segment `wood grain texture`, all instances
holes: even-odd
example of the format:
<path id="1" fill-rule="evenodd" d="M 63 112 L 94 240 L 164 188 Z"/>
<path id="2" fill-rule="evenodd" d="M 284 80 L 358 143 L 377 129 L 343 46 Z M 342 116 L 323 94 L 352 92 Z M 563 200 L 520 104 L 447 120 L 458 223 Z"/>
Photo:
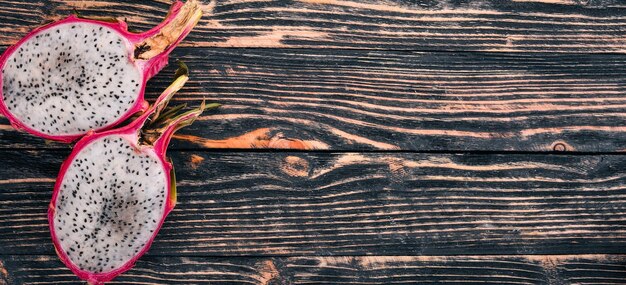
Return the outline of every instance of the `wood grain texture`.
<path id="1" fill-rule="evenodd" d="M 626 247 L 626 161 L 622 155 L 585 156 L 541 155 L 468 155 L 422 154 L 235 153 L 171 152 L 176 165 L 179 197 L 177 207 L 169 217 L 150 251 L 150 255 L 221 256 L 371 255 L 539 254 L 623 254 Z M 0 242 L 3 254 L 54 254 L 48 231 L 46 213 L 56 172 L 66 151 L 2 151 L 1 156 L 9 163 L 0 175 Z"/>
<path id="2" fill-rule="evenodd" d="M 625 108 L 626 74 L 626 4 L 617 0 L 471 0 L 467 1 L 357 0 L 204 0 L 205 18 L 172 57 L 184 60 L 192 69 L 192 80 L 173 102 L 197 104 L 204 98 L 225 104 L 221 109 L 204 115 L 196 124 L 180 132 L 173 143 L 171 154 L 177 167 L 179 197 L 177 207 L 169 217 L 150 252 L 135 267 L 112 284 L 624 284 L 626 280 L 626 161 L 624 155 L 458 154 L 432 154 L 411 152 L 528 151 L 623 152 L 626 148 Z M 0 118 L 0 253 L 0 284 L 82 284 L 57 260 L 49 238 L 46 213 L 57 171 L 70 146 L 47 142 L 13 131 L 6 119 Z M 171 1 L 10 0 L 0 2 L 0 45 L 5 48 L 41 24 L 64 17 L 75 9 L 86 15 L 126 17 L 131 29 L 145 30 L 160 22 Z M 148 84 L 147 96 L 152 101 L 169 83 L 174 67 L 169 67 Z M 232 152 L 239 149 L 302 150 L 310 152 Z M 384 150 L 407 152 L 354 152 Z"/>
<path id="3" fill-rule="evenodd" d="M 534 284 L 623 284 L 626 267 L 626 255 L 539 256 L 533 255 L 524 256 L 442 256 L 422 257 L 400 256 L 378 256 L 356 257 L 352 256 L 322 257 L 244 258 L 157 257 L 147 256 L 139 260 L 134 269 L 124 274 L 107 284 L 256 284 L 260 285 L 283 284 L 467 284 L 527 285 Z M 53 256 L 0 256 L 0 284 L 82 284 Z"/>
<path id="4" fill-rule="evenodd" d="M 19 0 L 0 1 L 0 46 L 8 46 L 15 43 L 33 29 L 45 23 L 45 15 L 49 13 L 49 4 L 45 1 Z"/>
<path id="5" fill-rule="evenodd" d="M 489 51 L 574 52 L 594 53 L 613 52 L 623 52 L 626 41 L 623 36 L 626 31 L 626 7 L 621 0 L 576 1 L 572 0 L 523 0 L 509 1 L 487 0 L 454 1 L 366 0 L 302 0 L 288 1 L 232 0 L 225 1 L 205 0 L 203 7 L 206 15 L 184 45 L 205 47 L 336 48 L 376 49 Z M 44 22 L 58 19 L 77 9 L 86 15 L 113 16 L 127 19 L 133 29 L 144 30 L 157 24 L 166 13 L 170 0 L 145 1 L 141 0 L 123 1 L 41 0 L 34 7 L 23 0 L 11 0 L 0 3 L 1 30 L 0 43 L 4 45 L 12 44 L 28 30 Z"/>
<path id="6" fill-rule="evenodd" d="M 558 150 L 592 152 L 612 152 L 626 149 L 626 57 L 619 55 L 577 55 L 469 53 L 429 53 L 388 51 L 260 49 L 255 50 L 179 48 L 171 58 L 184 60 L 191 67 L 191 80 L 183 90 L 174 97 L 174 104 L 183 102 L 196 106 L 202 99 L 225 104 L 220 110 L 209 112 L 191 127 L 182 130 L 172 149 L 238 148 L 361 150 L 462 151 L 549 151 Z M 6 119 L 0 119 L 0 148 L 67 148 L 56 144 L 44 144 L 42 140 L 13 131 Z M 148 96 L 152 101 L 170 82 L 175 66 L 168 67 L 149 83 Z"/>

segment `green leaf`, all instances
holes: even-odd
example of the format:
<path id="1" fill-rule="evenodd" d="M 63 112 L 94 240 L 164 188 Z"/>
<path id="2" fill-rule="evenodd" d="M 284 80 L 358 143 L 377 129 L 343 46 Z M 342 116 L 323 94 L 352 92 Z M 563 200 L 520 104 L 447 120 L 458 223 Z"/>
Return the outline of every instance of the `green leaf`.
<path id="1" fill-rule="evenodd" d="M 173 166 L 172 167 L 170 171 L 170 202 L 172 206 L 172 208 L 176 205 L 177 199 L 176 177 L 175 174 L 174 165 L 172 161 L 168 158 L 169 163 Z"/>
<path id="2" fill-rule="evenodd" d="M 212 104 L 207 104 L 209 105 L 204 106 L 203 111 L 205 110 L 209 110 L 218 108 L 222 106 L 222 104 L 218 103 L 210 103 Z"/>
<path id="3" fill-rule="evenodd" d="M 187 65 L 183 62 L 179 60 L 179 61 L 176 62 L 179 64 L 179 67 L 176 72 L 174 76 L 175 79 L 181 76 L 186 75 L 184 76 L 189 76 L 189 69 Z"/>
<path id="4" fill-rule="evenodd" d="M 152 126 L 156 126 L 170 119 L 178 112 L 183 109 L 187 107 L 187 103 L 185 103 L 166 109 L 166 111 L 159 115 L 151 124 Z"/>
<path id="5" fill-rule="evenodd" d="M 104 22 L 114 23 L 118 23 L 119 21 L 117 18 L 113 17 L 90 16 L 85 16 L 81 15 L 79 11 L 75 9 L 73 9 L 72 12 L 76 17 L 83 19 L 99 21 Z"/>
<path id="6" fill-rule="evenodd" d="M 182 82 L 178 88 L 182 88 L 182 84 L 184 84 L 188 78 L 189 70 L 186 64 L 182 61 L 178 61 L 179 67 L 175 74 L 174 81 L 168 88 L 168 89 L 176 87 L 178 82 Z M 157 99 L 155 109 L 150 117 L 150 121 L 153 122 L 157 120 L 160 116 L 161 111 L 166 108 L 170 100 L 174 94 L 177 90 L 168 96 L 170 97 L 164 99 L 160 103 Z M 185 79 L 181 81 L 183 76 Z"/>
<path id="7" fill-rule="evenodd" d="M 206 105 L 204 100 L 203 100 L 200 107 L 195 108 L 183 113 L 178 115 L 170 120 L 168 121 L 173 122 L 170 126 L 167 126 L 164 128 L 173 127 L 174 131 L 176 131 L 183 127 L 191 125 L 203 111 L 220 107 L 222 105 L 218 103 L 213 103 Z M 194 115 L 187 119 L 179 121 L 179 119 L 189 116 L 190 115 Z"/>

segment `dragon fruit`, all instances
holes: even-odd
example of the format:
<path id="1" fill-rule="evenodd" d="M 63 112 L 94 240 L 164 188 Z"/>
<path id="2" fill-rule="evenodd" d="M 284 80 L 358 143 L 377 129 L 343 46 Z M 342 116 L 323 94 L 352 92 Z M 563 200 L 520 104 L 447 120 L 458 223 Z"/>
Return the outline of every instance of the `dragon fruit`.
<path id="1" fill-rule="evenodd" d="M 181 114 L 177 114 L 185 105 L 164 109 L 172 95 L 182 87 L 188 78 L 185 72 L 176 72 L 178 77 L 146 112 L 126 126 L 98 133 L 91 131 L 78 142 L 70 155 L 63 164 L 55 185 L 48 213 L 50 231 L 56 251 L 62 261 L 80 278 L 94 284 L 102 284 L 131 268 L 136 260 L 147 251 L 166 217 L 176 204 L 176 188 L 172 163 L 166 157 L 166 149 L 173 134 L 177 129 L 190 124 L 206 109 L 217 107 L 217 104 L 205 105 Z M 182 66 L 178 71 L 183 71 L 187 68 Z"/>
<path id="2" fill-rule="evenodd" d="M 167 64 L 169 52 L 187 35 L 200 19 L 202 12 L 197 0 L 189 0 L 184 4 L 178 1 L 173 4 L 167 17 L 162 23 L 147 32 L 136 34 L 128 31 L 126 23 L 115 19 L 89 18 L 73 15 L 59 21 L 34 30 L 15 45 L 7 49 L 0 59 L 2 74 L 0 98 L 0 113 L 7 117 L 15 128 L 51 140 L 70 142 L 79 138 L 91 130 L 104 130 L 112 127 L 140 111 L 145 111 L 148 105 L 144 100 L 145 83 Z"/>

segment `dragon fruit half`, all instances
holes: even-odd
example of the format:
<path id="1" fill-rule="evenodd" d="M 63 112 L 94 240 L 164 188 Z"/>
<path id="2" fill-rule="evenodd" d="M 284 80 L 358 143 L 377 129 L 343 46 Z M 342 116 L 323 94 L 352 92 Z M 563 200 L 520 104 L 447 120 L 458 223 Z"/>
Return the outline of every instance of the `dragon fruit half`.
<path id="1" fill-rule="evenodd" d="M 178 77 L 157 100 L 153 106 L 127 126 L 98 133 L 92 131 L 78 141 L 70 155 L 63 164 L 56 182 L 48 213 L 50 231 L 57 253 L 62 261 L 79 277 L 93 284 L 101 284 L 131 268 L 136 260 L 147 251 L 166 217 L 176 204 L 176 192 L 173 166 L 165 155 L 168 143 L 176 130 L 193 122 L 205 109 L 217 107 L 217 104 L 203 105 L 200 108 L 176 115 L 184 106 L 165 109 L 170 97 L 182 87 L 188 78 L 185 72 L 177 72 Z M 187 69 L 183 65 L 179 71 Z"/>
<path id="2" fill-rule="evenodd" d="M 114 19 L 91 19 L 73 15 L 59 21 L 34 30 L 15 45 L 7 49 L 0 59 L 2 74 L 0 98 L 0 113 L 7 117 L 14 127 L 47 139 L 65 142 L 75 141 L 90 130 L 103 130 L 112 127 L 147 107 L 143 97 L 146 81 L 160 71 L 168 62 L 168 55 L 199 21 L 202 12 L 197 0 L 189 0 L 184 4 L 178 1 L 173 4 L 166 19 L 156 27 L 146 32 L 137 34 L 129 32 L 125 22 Z"/>

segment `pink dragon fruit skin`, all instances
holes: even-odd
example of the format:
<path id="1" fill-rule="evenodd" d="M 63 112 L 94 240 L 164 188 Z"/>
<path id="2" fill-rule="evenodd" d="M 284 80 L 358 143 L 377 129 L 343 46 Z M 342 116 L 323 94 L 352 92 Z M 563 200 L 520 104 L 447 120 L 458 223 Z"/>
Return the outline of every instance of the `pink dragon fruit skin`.
<path id="1" fill-rule="evenodd" d="M 0 68 L 2 72 L 0 83 L 0 113 L 8 118 L 13 127 L 46 139 L 63 142 L 73 142 L 91 130 L 99 131 L 108 129 L 122 122 L 135 113 L 146 110 L 148 105 L 144 98 L 146 82 L 168 64 L 168 55 L 188 34 L 200 19 L 202 12 L 197 0 L 189 0 L 185 3 L 178 1 L 173 4 L 165 20 L 151 30 L 137 34 L 128 31 L 126 23 L 120 20 L 114 22 L 89 19 L 73 15 L 61 20 L 33 30 L 16 44 L 8 48 L 0 58 Z M 59 70 L 68 70 L 42 59 L 51 69 L 54 86 L 46 86 L 46 69 L 40 66 L 34 66 L 34 59 L 45 58 L 46 54 L 37 54 L 41 37 L 59 34 L 75 39 L 85 29 L 91 29 L 101 34 L 93 34 L 94 41 L 107 38 L 106 42 L 97 42 L 93 49 L 98 48 L 103 54 L 87 52 L 84 57 L 97 64 L 99 59 L 105 61 L 110 54 L 104 52 L 116 52 L 120 59 L 120 70 L 124 70 L 126 74 L 107 74 L 105 66 L 95 66 L 92 77 L 87 78 L 107 85 L 107 89 L 97 94 L 86 82 L 77 90 L 72 90 L 70 79 L 58 77 Z M 83 41 L 69 47 L 71 43 L 60 42 L 68 51 L 60 53 L 61 57 L 84 46 Z M 42 78 L 35 87 L 19 89 L 41 71 Z M 21 64 L 15 59 L 22 58 L 21 52 L 31 56 Z M 21 67 L 28 73 L 27 78 L 22 78 L 20 74 L 14 74 L 15 69 L 22 73 Z M 53 99 L 41 99 L 45 96 L 52 96 L 56 103 L 50 103 Z M 51 90 L 63 84 L 63 91 Z M 118 46 L 113 41 L 116 37 L 121 39 Z M 72 35 L 70 29 L 82 29 Z M 56 50 L 57 46 L 50 45 L 49 50 Z M 124 97 L 118 101 L 112 96 Z M 118 67 L 114 65 L 111 58 L 111 66 Z M 22 65 L 33 65 L 27 68 Z M 95 95 L 84 95 L 93 92 Z M 49 94 L 44 92 L 52 92 L 53 96 Z M 34 104 L 35 101 L 43 104 Z"/>
<path id="2" fill-rule="evenodd" d="M 142 129 L 148 120 L 154 119 L 165 106 L 173 94 L 182 87 L 187 80 L 187 75 L 179 77 L 157 100 L 153 106 L 127 126 L 98 133 L 92 131 L 77 142 L 72 152 L 62 165 L 54 190 L 48 213 L 49 225 L 56 252 L 64 264 L 81 279 L 86 280 L 91 284 L 103 284 L 133 267 L 135 261 L 148 250 L 166 217 L 176 205 L 176 191 L 174 173 L 172 164 L 166 157 L 167 146 L 173 134 L 177 129 L 190 124 L 207 108 L 217 107 L 217 103 L 187 112 L 166 121 L 165 126 L 159 129 L 158 138 L 152 143 L 141 143 Z M 86 173 L 95 173 L 92 180 L 93 186 L 84 184 L 91 178 L 79 178 L 78 173 L 87 177 Z M 83 250 L 92 252 L 78 255 L 72 247 L 81 245 Z M 119 232 L 110 232 L 123 223 L 127 226 Z M 112 259 L 104 264 L 96 263 L 97 259 L 102 259 L 106 257 Z M 101 169 L 118 167 L 105 174 Z M 83 236 L 91 234 L 95 237 L 83 241 Z M 133 189 L 132 185 L 137 185 L 138 181 L 146 184 Z M 113 189 L 119 190 L 119 196 L 111 195 Z M 124 216 L 119 213 L 124 211 L 130 214 Z M 127 167 L 125 171 L 119 171 L 120 167 Z M 108 239 L 103 233 L 108 230 Z M 99 234 L 93 234 L 96 228 Z M 103 205 L 110 205 L 109 210 Z M 115 184 L 120 187 L 110 186 Z"/>

